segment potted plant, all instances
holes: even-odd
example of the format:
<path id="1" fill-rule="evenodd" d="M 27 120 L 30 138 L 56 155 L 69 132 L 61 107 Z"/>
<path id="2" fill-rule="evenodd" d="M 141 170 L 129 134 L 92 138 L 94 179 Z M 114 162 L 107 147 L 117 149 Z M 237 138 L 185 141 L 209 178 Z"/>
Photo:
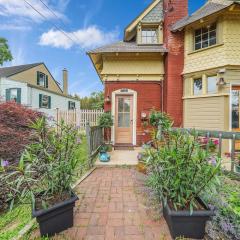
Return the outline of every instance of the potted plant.
<path id="1" fill-rule="evenodd" d="M 78 146 L 78 132 L 73 127 L 65 125 L 63 122 L 58 127 L 58 131 L 48 127 L 46 118 L 41 118 L 33 124 L 35 142 L 28 146 L 21 158 L 17 167 L 11 168 L 5 178 L 10 180 L 13 175 L 14 177 L 14 181 L 9 181 L 9 185 L 14 191 L 12 198 L 12 206 L 14 201 L 20 201 L 31 198 L 32 206 L 32 216 L 36 218 L 39 224 L 41 236 L 51 236 L 73 226 L 73 209 L 78 198 L 72 190 L 71 185 L 74 180 L 74 173 L 78 160 L 75 154 Z"/>
<path id="2" fill-rule="evenodd" d="M 109 147 L 108 150 L 111 150 L 110 137 L 111 132 L 111 128 L 113 125 L 113 118 L 110 112 L 106 112 L 104 113 L 99 117 L 98 121 L 98 125 L 102 128 L 104 129 L 106 138 L 106 143 Z"/>
<path id="3" fill-rule="evenodd" d="M 105 144 L 104 144 L 100 147 L 99 154 L 99 158 L 101 162 L 109 162 L 110 160 L 110 156 L 107 152 L 108 150 L 108 146 Z"/>
<path id="4" fill-rule="evenodd" d="M 182 237 L 198 239 L 202 239 L 204 237 L 206 221 L 213 215 L 213 211 L 208 208 L 201 199 L 201 195 L 204 190 L 214 188 L 218 181 L 218 173 L 220 170 L 220 160 L 216 158 L 213 160 L 209 160 L 210 157 L 208 152 L 200 147 L 201 146 L 197 140 L 197 136 L 193 133 L 170 130 L 168 143 L 163 147 L 157 150 L 153 149 L 147 150 L 148 160 L 148 165 L 150 173 L 148 182 L 152 188 L 153 188 L 163 205 L 163 213 L 173 238 Z"/>

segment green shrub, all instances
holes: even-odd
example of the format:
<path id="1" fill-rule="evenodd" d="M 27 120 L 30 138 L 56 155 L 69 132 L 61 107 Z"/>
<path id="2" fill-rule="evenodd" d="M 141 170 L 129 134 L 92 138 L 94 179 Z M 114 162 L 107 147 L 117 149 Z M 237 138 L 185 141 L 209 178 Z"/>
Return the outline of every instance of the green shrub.
<path id="1" fill-rule="evenodd" d="M 218 174 L 220 170 L 220 159 L 211 159 L 207 151 L 203 150 L 197 140 L 197 136 L 192 136 L 187 132 L 173 131 L 169 131 L 169 141 L 165 146 L 157 150 L 151 149 L 146 150 L 147 156 L 147 163 L 151 173 L 149 177 L 149 184 L 155 191 L 159 199 L 166 204 L 167 202 L 177 210 L 180 209 L 188 209 L 192 212 L 194 208 L 197 208 L 196 199 L 202 192 L 208 188 L 214 188 L 216 183 L 218 182 Z"/>
<path id="2" fill-rule="evenodd" d="M 113 125 L 113 118 L 110 112 L 106 112 L 104 113 L 99 117 L 98 121 L 98 125 L 104 129 L 105 129 L 106 139 L 108 143 L 110 139 L 110 129 Z"/>
<path id="3" fill-rule="evenodd" d="M 28 146 L 21 158 L 18 167 L 4 168 L 5 173 L 3 178 L 14 191 L 11 193 L 12 203 L 16 200 L 30 199 L 30 197 L 35 208 L 36 202 L 38 206 L 46 208 L 50 205 L 54 203 L 55 199 L 64 200 L 71 194 L 71 185 L 74 180 L 74 171 L 76 167 L 78 159 L 75 158 L 79 140 L 79 136 L 77 130 L 70 126 L 66 125 L 62 122 L 57 130 L 48 126 L 45 118 L 41 118 L 32 125 L 34 132 L 34 139 L 38 139 L 36 141 Z M 13 181 L 10 180 L 14 177 Z"/>
<path id="4" fill-rule="evenodd" d="M 103 128 L 111 128 L 113 125 L 113 118 L 110 112 L 106 112 L 104 113 L 99 117 L 98 121 L 98 125 Z"/>

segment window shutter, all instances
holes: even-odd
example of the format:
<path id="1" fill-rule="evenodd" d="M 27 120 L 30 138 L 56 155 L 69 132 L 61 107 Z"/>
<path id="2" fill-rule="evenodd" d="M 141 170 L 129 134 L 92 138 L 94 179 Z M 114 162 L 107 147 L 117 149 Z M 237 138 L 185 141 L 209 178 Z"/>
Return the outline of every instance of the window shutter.
<path id="1" fill-rule="evenodd" d="M 10 101 L 10 89 L 6 89 L 6 101 Z"/>
<path id="2" fill-rule="evenodd" d="M 51 96 L 49 96 L 48 99 L 48 108 L 51 109 Z"/>
<path id="3" fill-rule="evenodd" d="M 17 103 L 19 103 L 20 105 L 21 101 L 21 88 L 17 88 Z"/>
<path id="4" fill-rule="evenodd" d="M 44 75 L 46 76 L 45 81 L 45 87 L 48 88 L 48 75 Z"/>
<path id="5" fill-rule="evenodd" d="M 39 108 L 43 107 L 42 106 L 42 94 L 39 94 Z"/>
<path id="6" fill-rule="evenodd" d="M 37 71 L 37 85 L 40 85 L 40 73 L 41 72 Z"/>
<path id="7" fill-rule="evenodd" d="M 68 108 L 70 111 L 71 104 L 70 100 L 69 102 L 68 100 Z"/>
<path id="8" fill-rule="evenodd" d="M 73 101 L 74 109 L 76 109 L 75 101 L 74 103 Z"/>

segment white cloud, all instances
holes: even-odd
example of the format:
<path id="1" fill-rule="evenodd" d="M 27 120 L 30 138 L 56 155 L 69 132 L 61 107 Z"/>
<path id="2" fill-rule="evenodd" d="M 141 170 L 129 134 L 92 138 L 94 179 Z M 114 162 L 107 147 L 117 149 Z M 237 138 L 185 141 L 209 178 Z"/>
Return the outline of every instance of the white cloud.
<path id="1" fill-rule="evenodd" d="M 11 23 L 2 23 L 4 24 L 0 24 L 0 30 L 5 30 L 12 31 L 10 30 L 17 31 L 26 31 L 31 29 L 31 27 L 26 25 L 23 25 Z"/>
<path id="2" fill-rule="evenodd" d="M 111 31 L 109 32 L 105 32 L 100 29 L 96 26 L 92 26 L 82 29 L 80 29 L 74 32 L 66 32 L 74 41 L 74 42 L 63 34 L 63 33 L 58 30 L 56 30 L 52 29 L 47 32 L 42 34 L 40 38 L 39 44 L 45 46 L 52 46 L 52 47 L 68 49 L 76 45 L 80 46 L 82 49 L 86 49 L 95 47 L 113 42 L 117 40 L 119 36 L 119 34 L 118 30 Z"/>
<path id="3" fill-rule="evenodd" d="M 24 20 L 30 20 L 36 22 L 41 22 L 47 20 L 51 20 L 56 18 L 44 5 L 41 1 L 37 0 L 25 0 L 28 2 L 46 17 L 46 19 L 45 19 L 41 16 L 32 8 L 25 2 L 22 0 L 0 0 L 0 16 L 2 16 L 10 18 L 10 19 L 15 18 L 19 18 L 23 21 Z M 64 14 L 61 13 L 66 7 L 69 1 L 57 0 L 45 0 L 44 3 L 53 10 L 53 11 L 58 17 L 59 18 L 63 19 L 65 18 Z"/>

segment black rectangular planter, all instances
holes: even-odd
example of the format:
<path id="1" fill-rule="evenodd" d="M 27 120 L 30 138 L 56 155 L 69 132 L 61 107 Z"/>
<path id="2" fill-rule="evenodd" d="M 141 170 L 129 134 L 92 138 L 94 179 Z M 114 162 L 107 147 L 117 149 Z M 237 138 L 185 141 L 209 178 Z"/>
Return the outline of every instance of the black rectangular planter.
<path id="1" fill-rule="evenodd" d="M 177 211 L 170 209 L 169 205 L 163 206 L 163 214 L 166 221 L 168 225 L 172 238 L 174 239 L 178 237 L 181 237 L 197 239 L 203 239 L 205 234 L 205 229 L 206 223 L 214 213 L 209 209 L 207 207 L 200 199 L 197 199 L 198 201 L 206 210 L 193 211 L 192 215 L 191 216 L 190 211 Z"/>
<path id="2" fill-rule="evenodd" d="M 32 217 L 36 217 L 38 224 L 39 222 L 41 236 L 52 236 L 73 226 L 73 209 L 78 198 L 74 193 L 72 193 L 72 197 L 69 199 L 63 202 L 57 204 L 50 208 L 49 209 L 36 211 L 35 208 L 32 212 Z"/>

